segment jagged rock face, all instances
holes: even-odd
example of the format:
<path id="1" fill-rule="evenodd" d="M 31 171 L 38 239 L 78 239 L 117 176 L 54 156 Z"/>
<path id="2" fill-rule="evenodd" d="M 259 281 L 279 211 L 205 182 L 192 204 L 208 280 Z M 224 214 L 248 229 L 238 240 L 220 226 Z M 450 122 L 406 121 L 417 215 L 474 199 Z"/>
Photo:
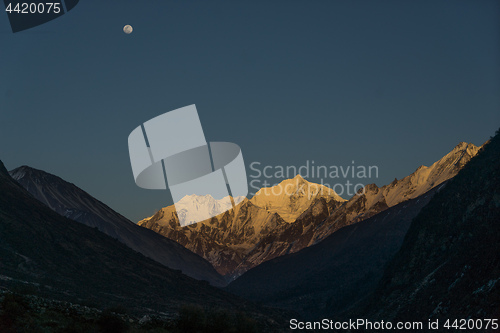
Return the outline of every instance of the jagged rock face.
<path id="1" fill-rule="evenodd" d="M 449 153 L 429 167 L 421 166 L 412 174 L 400 180 L 395 180 L 390 184 L 379 188 L 374 184 L 370 184 L 347 201 L 338 196 L 334 191 L 321 185 L 310 183 L 299 176 L 285 181 L 271 188 L 263 188 L 250 200 L 245 200 L 235 212 L 231 211 L 210 220 L 184 228 L 179 227 L 174 206 L 166 207 L 152 217 L 139 222 L 140 225 L 153 230 L 180 243 L 210 261 L 219 272 L 231 280 L 263 262 L 286 254 L 296 252 L 321 241 L 342 227 L 367 219 L 399 203 L 419 196 L 456 175 L 461 168 L 480 150 L 474 144 L 460 143 Z"/>
<path id="2" fill-rule="evenodd" d="M 313 229 L 318 221 L 323 221 L 338 207 L 343 203 L 333 200 L 328 201 L 324 198 L 317 198 L 312 203 L 310 207 L 292 224 L 283 224 L 261 239 L 259 243 L 252 249 L 234 271 L 234 277 L 238 277 L 250 269 L 268 260 L 293 252 L 308 246 L 310 238 L 313 234 Z"/>
<path id="3" fill-rule="evenodd" d="M 209 220 L 183 227 L 179 226 L 177 214 L 172 206 L 164 208 L 150 218 L 139 222 L 139 225 L 152 230 L 166 237 L 176 241 L 187 248 L 209 260 L 219 273 L 226 275 L 231 273 L 241 261 L 248 251 L 260 238 L 262 234 L 266 234 L 285 223 L 278 214 L 269 212 L 252 204 L 249 200 L 245 199 L 237 207 Z"/>
<path id="4" fill-rule="evenodd" d="M 294 223 L 287 224 L 271 233 L 256 246 L 239 266 L 238 273 L 242 273 L 258 264 L 285 254 L 296 252 L 304 248 L 318 243 L 342 227 L 367 219 L 401 202 L 420 196 L 436 186 L 456 175 L 461 168 L 480 150 L 474 144 L 460 143 L 449 153 L 429 167 L 421 166 L 412 174 L 400 180 L 395 180 L 390 184 L 380 188 L 373 184 L 368 185 L 348 201 L 343 203 L 337 202 L 330 208 L 327 216 L 320 215 L 316 217 L 309 212 L 316 208 L 312 204 L 305 213 L 298 217 Z"/>
<path id="5" fill-rule="evenodd" d="M 285 230 L 288 223 L 281 215 L 287 216 L 288 221 L 294 220 L 314 205 L 315 210 L 308 219 L 319 218 L 323 219 L 329 214 L 331 207 L 335 207 L 345 200 L 340 197 L 332 190 L 326 187 L 308 182 L 298 175 L 293 179 L 286 180 L 273 188 L 263 189 L 251 200 L 245 199 L 235 208 L 211 219 L 185 227 L 180 227 L 174 205 L 162 209 L 150 218 L 140 221 L 139 224 L 177 242 L 210 261 L 219 273 L 231 279 L 260 263 L 260 256 L 247 258 L 254 248 L 262 243 L 265 247 L 264 238 L 278 230 Z"/>
<path id="6" fill-rule="evenodd" d="M 250 270 L 227 287 L 229 291 L 252 300 L 261 302 L 269 306 L 291 309 L 298 312 L 306 320 L 314 320 L 327 317 L 336 317 L 363 299 L 374 290 L 383 273 L 384 266 L 398 250 L 413 219 L 439 189 L 435 188 L 423 195 L 396 205 L 372 217 L 355 224 L 342 228 L 318 244 L 305 248 L 301 251 L 270 260 Z"/>

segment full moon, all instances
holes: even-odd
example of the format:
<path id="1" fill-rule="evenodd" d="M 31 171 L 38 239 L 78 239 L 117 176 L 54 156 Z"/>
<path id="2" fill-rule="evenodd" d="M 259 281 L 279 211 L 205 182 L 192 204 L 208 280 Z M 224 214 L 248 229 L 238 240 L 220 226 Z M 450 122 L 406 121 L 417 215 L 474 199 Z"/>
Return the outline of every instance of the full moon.
<path id="1" fill-rule="evenodd" d="M 129 34 L 131 34 L 133 31 L 133 29 L 131 25 L 125 25 L 123 28 L 124 33 Z"/>

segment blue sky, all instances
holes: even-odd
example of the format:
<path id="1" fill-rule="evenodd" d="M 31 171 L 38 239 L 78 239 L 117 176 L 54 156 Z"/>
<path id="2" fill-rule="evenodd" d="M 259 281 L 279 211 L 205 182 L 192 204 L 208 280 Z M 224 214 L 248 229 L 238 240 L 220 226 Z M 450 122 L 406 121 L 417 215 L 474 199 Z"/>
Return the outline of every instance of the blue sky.
<path id="1" fill-rule="evenodd" d="M 316 165 L 350 165 L 353 159 L 357 164 L 379 166 L 379 178 L 366 181 L 381 186 L 411 173 L 421 164 L 429 165 L 462 141 L 482 145 L 500 126 L 500 3 L 496 1 L 113 1 L 82 0 L 70 13 L 41 26 L 12 35 L 5 12 L 0 16 L 0 158 L 9 170 L 25 164 L 53 173 L 77 185 L 134 221 L 152 214 L 160 207 L 171 204 L 169 192 L 143 190 L 135 186 L 128 156 L 127 137 L 136 126 L 162 113 L 196 103 L 207 140 L 234 142 L 241 146 L 246 164 L 258 161 L 265 165 L 301 165 L 312 159 Z M 122 33 L 125 23 L 135 27 L 131 36 Z"/>

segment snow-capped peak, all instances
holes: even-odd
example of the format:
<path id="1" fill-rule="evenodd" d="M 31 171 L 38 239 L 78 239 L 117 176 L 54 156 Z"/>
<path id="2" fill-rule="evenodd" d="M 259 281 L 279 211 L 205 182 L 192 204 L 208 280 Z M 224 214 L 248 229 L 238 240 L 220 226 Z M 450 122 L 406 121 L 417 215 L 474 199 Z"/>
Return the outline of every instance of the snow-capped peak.
<path id="1" fill-rule="evenodd" d="M 192 195 L 187 195 L 177 202 L 175 206 L 181 227 L 194 223 L 206 220 L 221 214 L 233 208 L 233 201 L 231 197 L 227 196 L 217 200 L 208 194 L 199 196 L 194 194 Z M 234 200 L 235 204 L 241 202 L 245 197 L 236 197 Z"/>
<path id="2" fill-rule="evenodd" d="M 303 178 L 299 173 L 292 179 L 287 179 L 276 185 L 271 187 L 267 187 L 260 189 L 250 201 L 256 206 L 264 208 L 270 212 L 279 214 L 286 222 L 294 222 L 304 211 L 308 209 L 315 198 L 323 197 L 328 201 L 333 200 L 341 202 L 346 200 L 341 198 L 335 191 L 326 186 L 309 182 Z"/>

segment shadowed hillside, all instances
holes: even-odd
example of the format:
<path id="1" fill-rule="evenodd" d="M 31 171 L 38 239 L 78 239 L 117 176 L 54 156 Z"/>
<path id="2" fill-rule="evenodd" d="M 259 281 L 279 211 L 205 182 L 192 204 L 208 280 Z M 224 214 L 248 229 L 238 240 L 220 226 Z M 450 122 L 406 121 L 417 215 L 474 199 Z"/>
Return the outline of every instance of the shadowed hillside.
<path id="1" fill-rule="evenodd" d="M 181 245 L 154 232 L 138 226 L 73 184 L 69 183 L 58 177 L 49 173 L 25 166 L 11 170 L 10 175 L 30 193 L 37 199 L 59 214 L 91 227 L 95 227 L 102 232 L 118 240 L 134 250 L 170 268 L 180 270 L 185 274 L 199 280 L 205 280 L 216 286 L 225 285 L 225 281 L 215 270 L 210 263 Z"/>
<path id="2" fill-rule="evenodd" d="M 500 318 L 500 134 L 497 130 L 497 134 L 469 164 L 438 193 L 413 221 L 401 248 L 386 270 L 377 291 L 370 301 L 352 314 L 355 318 L 360 316 L 388 320 L 420 320 L 458 318 Z"/>
<path id="3" fill-rule="evenodd" d="M 119 305 L 128 308 L 137 313 L 143 312 L 160 311 L 164 313 L 175 313 L 182 304 L 197 304 L 204 307 L 237 309 L 251 315 L 261 317 L 261 311 L 255 306 L 209 285 L 189 277 L 178 271 L 170 269 L 130 249 L 118 241 L 93 228 L 88 227 L 59 215 L 34 198 L 9 175 L 0 161 L 0 287 L 11 288 L 21 285 L 33 287 L 40 296 L 80 303 L 91 303 L 103 307 Z"/>

